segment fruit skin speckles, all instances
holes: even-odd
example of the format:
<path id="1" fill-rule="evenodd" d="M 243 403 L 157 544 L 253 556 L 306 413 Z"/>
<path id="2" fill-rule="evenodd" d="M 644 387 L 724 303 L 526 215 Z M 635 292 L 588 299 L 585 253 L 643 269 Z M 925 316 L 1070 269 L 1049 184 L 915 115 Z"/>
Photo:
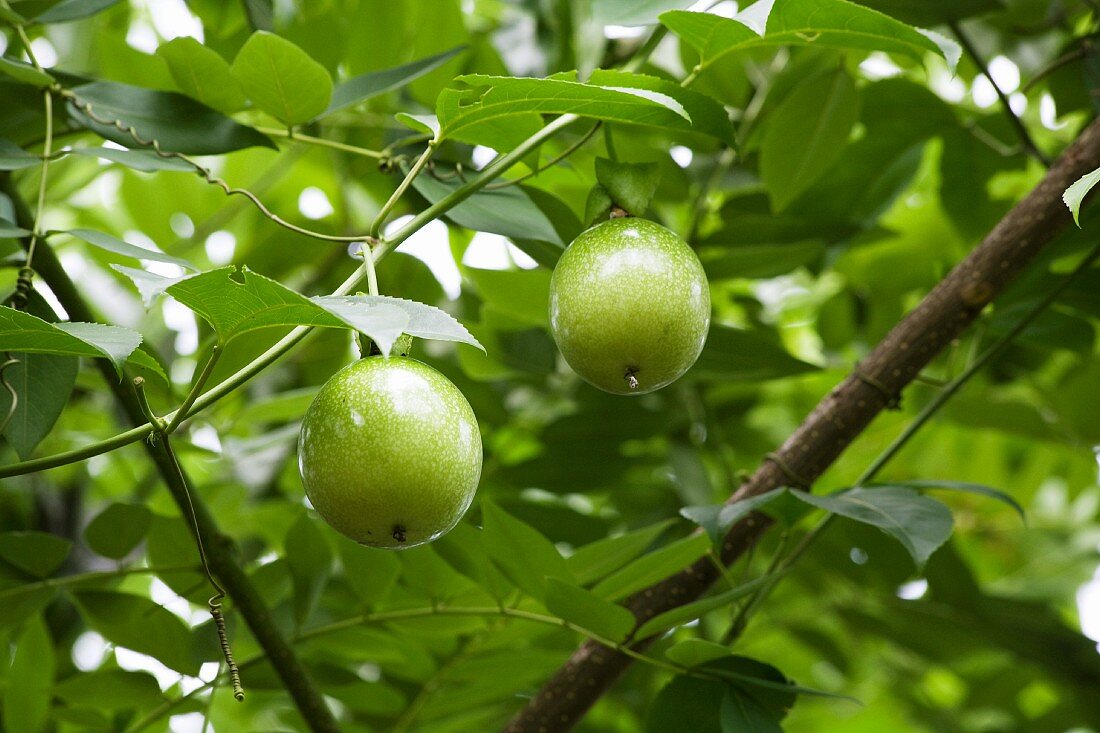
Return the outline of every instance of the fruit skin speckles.
<path id="1" fill-rule="evenodd" d="M 567 249 L 555 267 L 550 287 L 550 319 L 553 336 L 567 363 L 586 381 L 608 392 L 627 395 L 647 393 L 663 387 L 683 375 L 696 361 L 705 343 L 710 321 L 710 291 L 702 265 L 690 247 L 672 231 L 649 220 L 627 217 L 605 221 L 581 233 Z"/>
<path id="2" fill-rule="evenodd" d="M 374 356 L 356 361 L 335 374 L 321 389 L 306 412 L 299 440 L 299 468 L 310 503 L 331 526 L 355 541 L 377 548 L 402 549 L 427 543 L 453 528 L 471 504 L 480 478 L 483 458 L 481 437 L 473 410 L 458 388 L 433 368 L 411 358 Z"/>

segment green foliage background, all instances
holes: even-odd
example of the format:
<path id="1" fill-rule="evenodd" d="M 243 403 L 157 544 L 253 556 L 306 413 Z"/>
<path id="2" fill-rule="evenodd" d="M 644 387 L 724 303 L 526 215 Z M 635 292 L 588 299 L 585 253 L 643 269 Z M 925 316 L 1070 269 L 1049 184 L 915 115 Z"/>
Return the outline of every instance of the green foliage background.
<path id="1" fill-rule="evenodd" d="M 959 22 L 984 59 L 1009 58 L 1029 85 L 1011 96 L 1039 149 L 1055 155 L 1100 111 L 1099 8 L 1090 0 L 862 0 L 899 21 L 868 43 L 825 27 L 862 8 L 825 2 L 819 33 L 778 35 L 770 42 L 691 34 L 704 16 L 664 16 L 671 32 L 640 70 L 648 82 L 618 71 L 644 39 L 606 40 L 603 24 L 646 24 L 689 3 L 334 0 L 169 3 L 201 22 L 203 44 L 178 39 L 154 17 L 157 3 L 20 0 L 9 7 L 23 19 L 54 80 L 172 150 L 192 153 L 219 178 L 250 191 L 288 222 L 338 238 L 365 233 L 425 142 L 396 147 L 388 167 L 372 154 L 423 130 L 407 116 L 438 115 L 445 141 L 392 215 L 416 214 L 460 186 L 484 160 L 475 143 L 507 152 L 547 123 L 540 113 L 580 111 L 607 122 L 589 138 L 590 119 L 571 125 L 508 170 L 516 179 L 577 146 L 564 160 L 515 185 L 475 194 L 417 245 L 458 264 L 462 293 L 451 299 L 423 261 L 398 249 L 377 267 L 381 293 L 442 307 L 486 347 L 418 339 L 414 354 L 444 372 L 470 399 L 484 432 L 486 468 L 473 510 L 456 530 L 433 545 L 397 554 L 366 550 L 339 537 L 305 506 L 294 453 L 298 424 L 316 389 L 354 354 L 347 329 L 325 328 L 191 422 L 173 440 L 194 489 L 241 548 L 241 561 L 348 731 L 484 731 L 502 727 L 583 638 L 575 627 L 615 641 L 631 623 L 612 603 L 707 552 L 680 508 L 722 502 L 854 365 L 1044 174 L 997 103 L 979 107 L 967 92 L 984 84 L 968 55 L 956 68 L 903 22 L 949 35 Z M 966 481 L 1005 491 L 1027 511 L 1024 524 L 1009 505 L 970 493 L 932 492 L 951 507 L 956 531 L 920 570 L 897 540 L 868 525 L 840 519 L 755 612 L 729 653 L 769 664 L 803 687 L 845 696 L 762 702 L 749 716 L 764 731 L 1100 731 L 1100 654 L 1082 634 L 1076 595 L 1098 570 L 1100 503 L 1094 447 L 1100 443 L 1100 362 L 1096 347 L 1100 269 L 1091 270 L 934 419 L 880 477 L 881 482 Z M 204 605 L 209 594 L 187 526 L 139 444 L 81 462 L 0 480 L 0 718 L 6 732 L 167 730 L 173 714 L 202 713 L 219 732 L 307 729 L 266 661 L 245 665 L 246 702 L 200 685 L 221 657 Z M 217 337 L 201 317 L 191 344 L 186 307 L 163 298 L 147 309 L 130 279 L 111 265 L 138 266 L 118 240 L 157 248 L 206 272 L 225 265 L 218 242 L 233 242 L 231 262 L 308 296 L 330 294 L 358 265 L 344 245 L 281 228 L 241 196 L 227 197 L 181 160 L 110 149 L 66 153 L 50 166 L 43 225 L 66 270 L 103 321 L 140 332 L 145 358 L 130 356 L 126 374 L 145 376 L 156 412 L 176 409 Z M 598 157 L 656 165 L 661 177 L 646 215 L 683 234 L 697 250 L 710 276 L 715 313 L 708 345 L 695 368 L 674 386 L 634 400 L 605 395 L 582 383 L 558 358 L 545 317 L 550 267 L 584 225 Z M 817 484 L 822 493 L 848 487 L 932 395 L 1057 283 L 1097 235 L 1095 206 L 925 374 Z M 29 354 L 17 381 L 32 411 L 5 432 L 2 464 L 69 451 L 125 430 L 126 426 L 90 357 Z M 716 706 L 725 686 L 638 662 L 577 728 L 584 731 L 738 730 L 734 713 Z M 13 18 L 0 11 L 0 166 L 11 193 L 35 205 L 43 138 L 42 77 L 23 62 Z M 647 654 L 681 664 L 726 634 L 741 597 L 681 621 Z M 754 580 L 822 515 L 803 505 L 788 529 L 772 532 L 715 593 Z M 266 321 L 228 342 L 209 384 L 241 370 L 299 321 Z M 55 148 L 94 149 L 103 142 L 88 126 L 125 145 L 134 141 L 55 100 Z M 504 236 L 539 265 L 491 270 L 463 264 L 480 231 Z M 0 194 L 0 285 L 9 293 L 23 258 L 12 197 Z M 229 600 L 225 608 L 238 661 L 259 652 Z M 590 85 L 556 86 L 496 77 L 542 77 L 577 69 Z M 767 680 L 774 670 L 731 656 L 718 664 Z M 307 219 L 301 196 L 316 188 L 333 211 Z M 26 310 L 49 321 L 62 319 L 46 299 L 32 298 Z M 807 0 L 777 0 L 773 13 L 797 13 Z M 504 118 L 485 111 L 500 98 L 513 106 Z M 595 87 L 647 87 L 649 98 Z"/>

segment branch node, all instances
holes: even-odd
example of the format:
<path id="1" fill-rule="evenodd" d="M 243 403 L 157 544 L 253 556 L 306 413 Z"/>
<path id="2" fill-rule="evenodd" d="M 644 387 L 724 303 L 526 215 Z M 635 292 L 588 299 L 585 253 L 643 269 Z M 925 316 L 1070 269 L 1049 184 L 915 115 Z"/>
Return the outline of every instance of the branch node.
<path id="1" fill-rule="evenodd" d="M 863 372 L 858 361 L 852 372 L 853 376 L 860 381 L 878 391 L 885 401 L 885 408 L 889 410 L 900 410 L 902 403 L 902 397 L 900 392 L 892 390 L 884 383 L 878 379 Z"/>
<path id="2" fill-rule="evenodd" d="M 778 467 L 793 488 L 805 490 L 809 490 L 812 485 L 812 481 L 806 479 L 799 475 L 782 457 L 779 453 L 771 452 L 764 456 L 763 461 L 769 461 Z"/>

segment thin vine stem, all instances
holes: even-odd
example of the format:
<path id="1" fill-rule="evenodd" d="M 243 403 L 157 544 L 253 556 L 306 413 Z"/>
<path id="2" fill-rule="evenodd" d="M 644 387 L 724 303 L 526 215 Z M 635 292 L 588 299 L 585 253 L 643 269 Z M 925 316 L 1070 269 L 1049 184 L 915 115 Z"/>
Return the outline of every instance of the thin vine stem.
<path id="1" fill-rule="evenodd" d="M 602 121 L 597 121 L 583 136 L 545 164 L 534 169 L 516 178 L 487 185 L 484 190 L 497 190 L 516 185 L 558 164 L 573 154 L 592 138 L 602 125 Z"/>
<path id="2" fill-rule="evenodd" d="M 169 434 L 175 431 L 188 414 L 220 359 L 223 349 L 220 344 L 215 344 L 201 372 L 198 376 L 181 406 L 176 411 L 164 431 Z"/>
<path id="3" fill-rule="evenodd" d="M 409 187 L 428 162 L 435 150 L 435 141 L 429 141 L 428 145 L 418 158 L 392 194 L 381 208 L 371 224 L 369 237 L 373 240 L 377 240 L 386 218 L 400 200 Z"/>
<path id="4" fill-rule="evenodd" d="M 382 151 L 378 151 L 324 138 L 312 136 L 298 132 L 292 133 L 283 128 L 255 127 L 256 131 L 270 136 L 274 136 L 311 145 L 333 149 L 372 159 L 382 159 L 386 154 Z"/>

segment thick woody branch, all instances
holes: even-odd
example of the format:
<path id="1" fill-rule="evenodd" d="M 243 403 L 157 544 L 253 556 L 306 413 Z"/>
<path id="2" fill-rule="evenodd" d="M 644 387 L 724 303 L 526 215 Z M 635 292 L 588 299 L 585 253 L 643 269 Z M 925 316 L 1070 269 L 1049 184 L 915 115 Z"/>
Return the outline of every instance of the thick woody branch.
<path id="1" fill-rule="evenodd" d="M 994 230 L 887 335 L 861 364 L 859 375 L 854 372 L 828 394 L 775 454 L 779 461 L 767 460 L 728 501 L 742 500 L 791 483 L 778 463 L 809 483 L 817 479 L 896 396 L 1003 291 L 1072 218 L 1060 199 L 1064 189 L 1100 164 L 1100 121 L 1094 121 L 1053 165 L 1039 185 L 1001 220 Z M 627 656 L 593 642 L 585 642 L 507 725 L 505 733 L 550 733 L 570 730 L 633 661 Z M 709 559 L 704 559 L 626 600 L 626 605 L 641 622 L 698 598 L 717 579 L 718 571 Z M 758 512 L 733 525 L 720 549 L 723 562 L 731 564 L 751 548 L 772 522 Z M 651 639 L 638 642 L 637 649 L 646 648 Z"/>
<path id="2" fill-rule="evenodd" d="M 220 530 L 201 497 L 186 485 L 186 478 L 177 471 L 163 441 L 154 444 L 144 440 L 144 446 L 185 518 L 190 517 L 189 500 L 193 503 L 196 525 L 191 530 L 200 532 L 209 565 L 268 658 L 313 733 L 339 733 L 338 724 L 308 672 L 276 625 L 269 609 L 238 561 L 234 543 Z M 51 248 L 40 242 L 36 251 L 34 263 L 36 272 L 51 289 L 73 321 L 96 322 L 97 318 L 65 271 Z M 96 363 L 127 419 L 135 426 L 147 423 L 139 402 L 126 381 L 121 382 L 107 360 L 97 359 Z M 32 219 L 23 201 L 7 177 L 1 177 L 0 187 L 13 203 L 19 225 L 27 227 Z"/>

